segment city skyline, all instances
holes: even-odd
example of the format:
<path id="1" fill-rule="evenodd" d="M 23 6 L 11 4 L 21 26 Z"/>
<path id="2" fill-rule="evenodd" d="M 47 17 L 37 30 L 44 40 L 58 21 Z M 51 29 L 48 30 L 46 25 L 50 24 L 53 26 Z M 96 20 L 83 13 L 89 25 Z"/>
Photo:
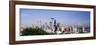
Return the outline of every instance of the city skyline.
<path id="1" fill-rule="evenodd" d="M 20 14 L 21 18 L 21 24 L 25 24 L 25 25 L 29 26 L 33 24 L 35 24 L 40 21 L 42 22 L 40 23 L 46 23 L 50 22 L 51 19 L 49 18 L 54 18 L 58 21 L 57 22 L 71 25 L 76 24 L 83 24 L 90 25 L 90 12 L 88 11 L 78 11 L 64 10 L 56 10 L 42 9 L 29 9 L 21 8 L 20 11 L 21 16 Z"/>

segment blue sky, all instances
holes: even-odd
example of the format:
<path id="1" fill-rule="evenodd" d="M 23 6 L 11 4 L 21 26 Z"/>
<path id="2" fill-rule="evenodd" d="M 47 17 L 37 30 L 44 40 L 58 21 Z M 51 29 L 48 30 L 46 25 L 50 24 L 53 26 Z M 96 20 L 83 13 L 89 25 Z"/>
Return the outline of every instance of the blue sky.
<path id="1" fill-rule="evenodd" d="M 71 25 L 76 24 L 88 24 L 89 26 L 90 22 L 90 12 L 86 11 L 78 11 L 64 10 L 56 10 L 42 9 L 30 9 L 24 8 L 20 8 L 21 22 L 21 24 L 29 25 L 39 22 L 41 20 L 42 23 L 46 23 L 50 22 L 50 18 L 55 18 L 57 21 L 58 22 L 70 25 L 71 23 Z"/>

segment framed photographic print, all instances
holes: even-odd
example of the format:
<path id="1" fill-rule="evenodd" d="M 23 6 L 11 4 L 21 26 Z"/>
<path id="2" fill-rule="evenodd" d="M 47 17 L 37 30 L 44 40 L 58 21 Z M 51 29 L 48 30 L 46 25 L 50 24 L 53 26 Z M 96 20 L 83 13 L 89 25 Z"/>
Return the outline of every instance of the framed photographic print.
<path id="1" fill-rule="evenodd" d="M 91 39 L 95 39 L 96 37 L 96 16 L 95 12 L 96 8 L 95 10 L 96 7 L 92 5 L 84 5 L 70 4 L 66 4 L 54 3 L 38 2 L 33 2 L 17 1 L 10 1 L 10 6 L 9 23 L 9 40 L 10 44 L 17 44 L 34 43 L 38 43 L 49 42 L 66 41 L 83 40 Z"/>

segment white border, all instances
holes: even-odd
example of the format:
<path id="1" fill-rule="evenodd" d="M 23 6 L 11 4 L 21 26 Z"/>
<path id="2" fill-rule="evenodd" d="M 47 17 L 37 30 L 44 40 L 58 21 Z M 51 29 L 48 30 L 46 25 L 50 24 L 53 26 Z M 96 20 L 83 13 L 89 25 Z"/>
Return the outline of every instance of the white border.
<path id="1" fill-rule="evenodd" d="M 93 9 L 89 8 L 79 8 L 65 7 L 59 7 L 45 6 L 39 6 L 33 5 L 35 6 L 27 5 L 16 5 L 16 16 L 15 14 L 16 18 L 16 41 L 29 40 L 37 40 L 44 39 L 48 39 L 61 38 L 71 38 L 82 37 L 86 37 L 93 36 Z M 90 16 L 91 20 L 91 24 L 90 22 L 91 26 L 91 32 L 87 34 L 68 34 L 64 35 L 66 34 L 62 35 L 47 35 L 33 36 L 20 36 L 19 32 L 20 34 L 19 27 L 20 29 L 19 24 L 19 19 L 20 21 L 19 17 L 20 13 L 19 15 L 19 10 L 20 8 L 24 8 L 33 9 L 45 9 L 58 10 L 69 10 L 82 11 L 90 11 L 91 18 Z"/>

